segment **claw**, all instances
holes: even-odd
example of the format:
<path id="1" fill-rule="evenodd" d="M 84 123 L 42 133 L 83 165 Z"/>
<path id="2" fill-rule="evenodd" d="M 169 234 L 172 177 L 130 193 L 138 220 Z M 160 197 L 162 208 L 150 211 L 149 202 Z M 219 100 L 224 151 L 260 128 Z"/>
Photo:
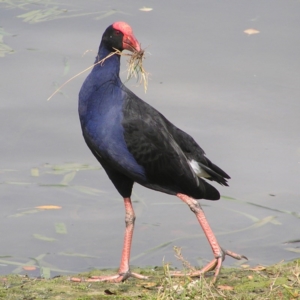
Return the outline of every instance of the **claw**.
<path id="1" fill-rule="evenodd" d="M 224 252 L 224 258 L 226 254 L 227 255 L 235 259 L 239 260 L 244 259 L 248 260 L 248 258 L 247 257 L 243 255 L 237 254 L 231 251 L 222 249 L 223 254 Z"/>

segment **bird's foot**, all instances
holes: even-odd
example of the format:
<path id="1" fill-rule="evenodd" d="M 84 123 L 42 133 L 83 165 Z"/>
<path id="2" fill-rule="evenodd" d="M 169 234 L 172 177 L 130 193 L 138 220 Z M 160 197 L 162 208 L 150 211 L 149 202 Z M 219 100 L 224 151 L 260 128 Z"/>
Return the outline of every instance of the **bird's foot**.
<path id="1" fill-rule="evenodd" d="M 71 277 L 70 280 L 70 281 L 77 282 L 108 282 L 117 283 L 122 282 L 126 280 L 130 277 L 133 277 L 139 279 L 148 279 L 148 277 L 140 274 L 129 271 L 127 271 L 127 272 L 114 275 L 100 276 L 91 276 L 91 277 L 86 279 L 82 278 Z"/>
<path id="2" fill-rule="evenodd" d="M 226 255 L 238 260 L 244 259 L 249 260 L 246 256 L 234 253 L 234 252 L 227 250 L 225 250 L 221 248 L 221 255 L 215 258 L 204 267 L 200 270 L 195 271 L 186 273 L 180 271 L 172 272 L 170 276 L 177 277 L 187 276 L 192 277 L 198 277 L 207 272 L 210 271 L 215 270 L 214 277 L 211 283 L 215 283 L 216 281 L 222 265 L 222 263 L 225 259 Z"/>

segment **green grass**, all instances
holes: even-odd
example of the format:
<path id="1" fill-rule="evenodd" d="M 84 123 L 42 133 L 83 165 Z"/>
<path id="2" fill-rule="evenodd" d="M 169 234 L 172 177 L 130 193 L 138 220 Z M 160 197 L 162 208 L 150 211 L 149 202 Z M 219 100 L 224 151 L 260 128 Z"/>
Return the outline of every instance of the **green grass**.
<path id="1" fill-rule="evenodd" d="M 268 267 L 246 268 L 223 268 L 216 284 L 211 286 L 211 277 L 200 278 L 193 281 L 190 277 L 174 278 L 170 277 L 169 269 L 168 265 L 153 269 L 135 269 L 135 271 L 151 277 L 147 280 L 130 279 L 123 283 L 115 284 L 111 283 L 97 282 L 92 283 L 86 282 L 77 283 L 69 281 L 68 277 L 63 276 L 51 279 L 37 279 L 19 275 L 11 275 L 4 277 L 0 277 L 1 284 L 0 291 L 0 299 L 8 299 L 12 300 L 23 299 L 59 299 L 86 300 L 109 299 L 156 299 L 160 300 L 171 299 L 241 299 L 245 300 L 252 299 L 300 299 L 300 259 L 289 263 L 281 263 Z M 113 272 L 112 270 L 96 270 L 89 273 L 78 274 L 77 277 L 82 278 L 86 278 L 94 274 L 109 274 Z"/>

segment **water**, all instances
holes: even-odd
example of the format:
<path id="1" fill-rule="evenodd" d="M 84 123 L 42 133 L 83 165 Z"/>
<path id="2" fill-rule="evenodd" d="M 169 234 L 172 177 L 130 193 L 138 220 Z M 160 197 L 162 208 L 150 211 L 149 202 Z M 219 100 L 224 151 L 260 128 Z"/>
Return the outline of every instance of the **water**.
<path id="1" fill-rule="evenodd" d="M 33 5 L 22 1 L 1 2 L 0 7 L 1 27 L 7 33 L 2 40 L 15 52 L 1 57 L 0 90 L 1 150 L 0 183 L 1 202 L 0 223 L 1 248 L 0 253 L 0 274 L 25 272 L 22 265 L 35 265 L 42 268 L 29 273 L 34 276 L 74 273 L 95 268 L 118 267 L 124 231 L 124 211 L 122 200 L 84 143 L 77 114 L 77 94 L 87 73 L 74 80 L 48 102 L 46 100 L 60 84 L 92 64 L 104 29 L 114 21 L 123 20 L 131 25 L 137 38 L 148 51 L 145 67 L 151 74 L 147 95 L 134 81 L 126 83 L 135 93 L 159 110 L 176 125 L 191 134 L 205 150 L 209 158 L 231 175 L 230 187 L 218 187 L 224 197 L 218 202 L 202 201 L 208 219 L 222 246 L 247 256 L 251 265 L 274 263 L 299 257 L 299 243 L 286 243 L 299 239 L 299 188 L 300 166 L 299 130 L 300 126 L 299 81 L 299 3 L 295 1 L 233 1 L 221 3 L 216 1 L 174 1 L 170 4 L 157 1 L 144 4 L 154 9 L 149 12 L 139 11 L 142 6 L 134 2 L 78 0 L 69 5 L 57 4 L 51 1 L 35 1 Z M 186 206 L 174 197 L 151 191 L 135 185 L 133 199 L 137 217 L 131 263 L 138 266 L 161 265 L 163 260 L 181 266 L 174 257 L 173 246 L 183 247 L 183 254 L 194 266 L 212 258 L 211 251 L 195 218 Z M 34 23 L 33 9 L 43 13 L 48 12 L 52 19 Z M 57 210 L 41 210 L 34 208 L 42 205 L 54 205 L 62 207 Z M 259 30 L 259 34 L 247 35 L 242 31 L 251 28 Z M 126 64 L 123 58 L 122 78 L 126 78 Z M 227 258 L 226 265 L 235 265 L 236 261 Z"/>

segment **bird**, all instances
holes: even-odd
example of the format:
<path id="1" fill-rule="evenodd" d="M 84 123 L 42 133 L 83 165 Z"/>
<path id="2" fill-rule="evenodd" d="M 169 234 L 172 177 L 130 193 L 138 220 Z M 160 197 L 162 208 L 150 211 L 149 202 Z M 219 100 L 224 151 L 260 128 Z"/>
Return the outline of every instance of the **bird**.
<path id="1" fill-rule="evenodd" d="M 200 270 L 185 274 L 193 277 L 200 276 L 209 271 L 214 271 L 213 282 L 217 279 L 223 261 L 227 255 L 239 260 L 248 258 L 244 256 L 221 248 L 206 218 L 203 210 L 199 202 L 199 199 L 218 200 L 220 195 L 217 189 L 206 181 L 214 181 L 227 187 L 230 176 L 207 158 L 205 152 L 191 136 L 174 125 L 161 113 L 138 97 L 123 84 L 119 76 L 120 68 L 120 55 L 107 56 L 116 50 L 122 51 L 126 50 L 133 53 L 141 51 L 141 47 L 134 35 L 131 26 L 124 22 L 118 21 L 107 27 L 103 34 L 93 68 L 80 88 L 78 110 L 83 137 L 89 149 L 102 166 L 118 192 L 124 200 L 125 212 L 125 231 L 123 248 L 118 273 L 111 275 L 90 277 L 87 281 L 98 281 L 121 282 L 130 277 L 141 279 L 147 279 L 148 277 L 131 271 L 129 263 L 135 219 L 135 215 L 131 200 L 131 196 L 134 182 L 150 189 L 176 196 L 187 205 L 195 215 L 212 249 L 214 259 Z M 174 272 L 172 276 L 183 276 L 183 272 Z"/>

